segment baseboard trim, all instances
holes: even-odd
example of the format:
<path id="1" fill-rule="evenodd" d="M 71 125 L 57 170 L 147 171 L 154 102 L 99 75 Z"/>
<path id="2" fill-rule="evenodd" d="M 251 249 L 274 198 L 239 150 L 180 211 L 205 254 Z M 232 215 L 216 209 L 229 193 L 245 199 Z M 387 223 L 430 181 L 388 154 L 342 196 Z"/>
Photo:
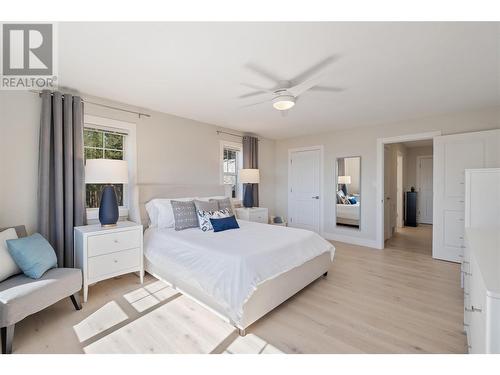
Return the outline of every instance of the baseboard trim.
<path id="1" fill-rule="evenodd" d="M 323 237 L 328 240 L 338 241 L 360 246 L 369 247 L 375 249 L 380 249 L 378 245 L 376 240 L 367 239 L 363 238 L 341 234 L 323 232 Z"/>

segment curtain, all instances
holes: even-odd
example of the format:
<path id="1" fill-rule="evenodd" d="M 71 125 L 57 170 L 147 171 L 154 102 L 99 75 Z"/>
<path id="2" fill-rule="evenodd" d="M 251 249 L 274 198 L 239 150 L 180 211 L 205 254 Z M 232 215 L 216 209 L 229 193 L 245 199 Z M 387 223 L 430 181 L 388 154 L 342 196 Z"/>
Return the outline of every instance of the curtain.
<path id="1" fill-rule="evenodd" d="M 250 136 L 244 136 L 242 141 L 243 159 L 243 169 L 258 169 L 258 138 Z M 246 189 L 248 188 L 252 189 L 253 199 L 253 205 L 258 208 L 259 204 L 259 195 L 258 184 L 247 184 Z"/>
<path id="2" fill-rule="evenodd" d="M 73 242 L 73 226 L 86 225 L 83 140 L 83 103 L 81 97 L 44 90 L 42 94 L 42 103 L 39 140 L 38 232 L 48 240 L 55 249 L 59 267 L 74 267 Z"/>

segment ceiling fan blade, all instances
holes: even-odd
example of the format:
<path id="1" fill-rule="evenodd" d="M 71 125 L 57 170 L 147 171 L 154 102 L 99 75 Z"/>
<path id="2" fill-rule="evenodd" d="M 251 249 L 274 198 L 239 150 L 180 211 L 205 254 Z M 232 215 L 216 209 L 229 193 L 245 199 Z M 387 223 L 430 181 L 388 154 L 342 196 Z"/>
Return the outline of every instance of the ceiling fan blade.
<path id="1" fill-rule="evenodd" d="M 316 77 L 308 80 L 298 84 L 286 90 L 296 97 L 309 90 L 315 86 L 320 82 L 321 77 Z"/>
<path id="2" fill-rule="evenodd" d="M 238 96 L 238 98 L 242 99 L 259 95 L 266 94 L 268 93 L 265 91 L 256 91 L 254 92 L 253 92 L 245 94 Z"/>
<path id="3" fill-rule="evenodd" d="M 309 91 L 324 92 L 340 92 L 345 91 L 345 88 L 337 87 L 318 86 L 314 86 L 310 88 Z"/>
<path id="4" fill-rule="evenodd" d="M 320 74 L 324 73 L 325 69 L 331 65 L 338 60 L 338 56 L 332 55 L 322 60 L 308 69 L 303 72 L 292 79 L 292 83 L 295 85 L 299 84 L 316 76 Z"/>
<path id="5" fill-rule="evenodd" d="M 270 101 L 268 100 L 264 100 L 266 101 L 263 101 L 252 103 L 246 105 L 242 105 L 241 108 L 254 106 L 265 103 L 270 103 Z"/>
<path id="6" fill-rule="evenodd" d="M 264 68 L 252 63 L 248 63 L 247 65 L 246 63 L 246 67 L 254 72 L 270 81 L 274 84 L 276 85 L 280 82 L 280 78 L 271 73 Z"/>

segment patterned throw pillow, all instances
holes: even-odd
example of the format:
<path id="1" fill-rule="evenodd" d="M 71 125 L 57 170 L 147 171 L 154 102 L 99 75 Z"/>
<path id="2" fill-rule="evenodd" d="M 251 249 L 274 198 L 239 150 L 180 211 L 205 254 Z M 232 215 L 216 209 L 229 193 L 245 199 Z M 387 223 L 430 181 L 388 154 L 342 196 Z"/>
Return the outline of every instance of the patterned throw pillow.
<path id="1" fill-rule="evenodd" d="M 217 219 L 220 218 L 225 218 L 233 215 L 232 214 L 228 209 L 221 209 L 223 210 L 211 211 L 206 211 L 200 210 L 197 212 L 198 216 L 199 226 L 201 230 L 205 232 L 213 230 L 212 223 L 211 225 L 210 219 L 213 218 Z"/>
<path id="2" fill-rule="evenodd" d="M 173 211 L 176 231 L 182 230 L 190 228 L 194 228 L 198 227 L 198 218 L 196 213 L 196 209 L 193 201 L 178 201 L 172 200 L 171 203 Z"/>
<path id="3" fill-rule="evenodd" d="M 218 209 L 220 210 L 224 209 L 228 209 L 232 214 L 233 212 L 230 198 L 225 198 L 223 199 L 210 199 L 209 202 L 216 202 L 218 205 Z"/>

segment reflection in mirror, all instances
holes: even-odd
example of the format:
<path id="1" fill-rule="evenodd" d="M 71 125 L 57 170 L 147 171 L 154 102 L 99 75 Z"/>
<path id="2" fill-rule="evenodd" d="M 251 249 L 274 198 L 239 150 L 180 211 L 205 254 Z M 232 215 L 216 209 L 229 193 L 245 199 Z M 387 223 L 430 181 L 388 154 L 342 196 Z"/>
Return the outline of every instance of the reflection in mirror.
<path id="1" fill-rule="evenodd" d="M 336 222 L 337 226 L 348 227 L 360 229 L 361 207 L 361 191 L 360 187 L 361 177 L 361 157 L 346 157 L 337 159 L 336 172 L 337 170 L 336 179 Z"/>

